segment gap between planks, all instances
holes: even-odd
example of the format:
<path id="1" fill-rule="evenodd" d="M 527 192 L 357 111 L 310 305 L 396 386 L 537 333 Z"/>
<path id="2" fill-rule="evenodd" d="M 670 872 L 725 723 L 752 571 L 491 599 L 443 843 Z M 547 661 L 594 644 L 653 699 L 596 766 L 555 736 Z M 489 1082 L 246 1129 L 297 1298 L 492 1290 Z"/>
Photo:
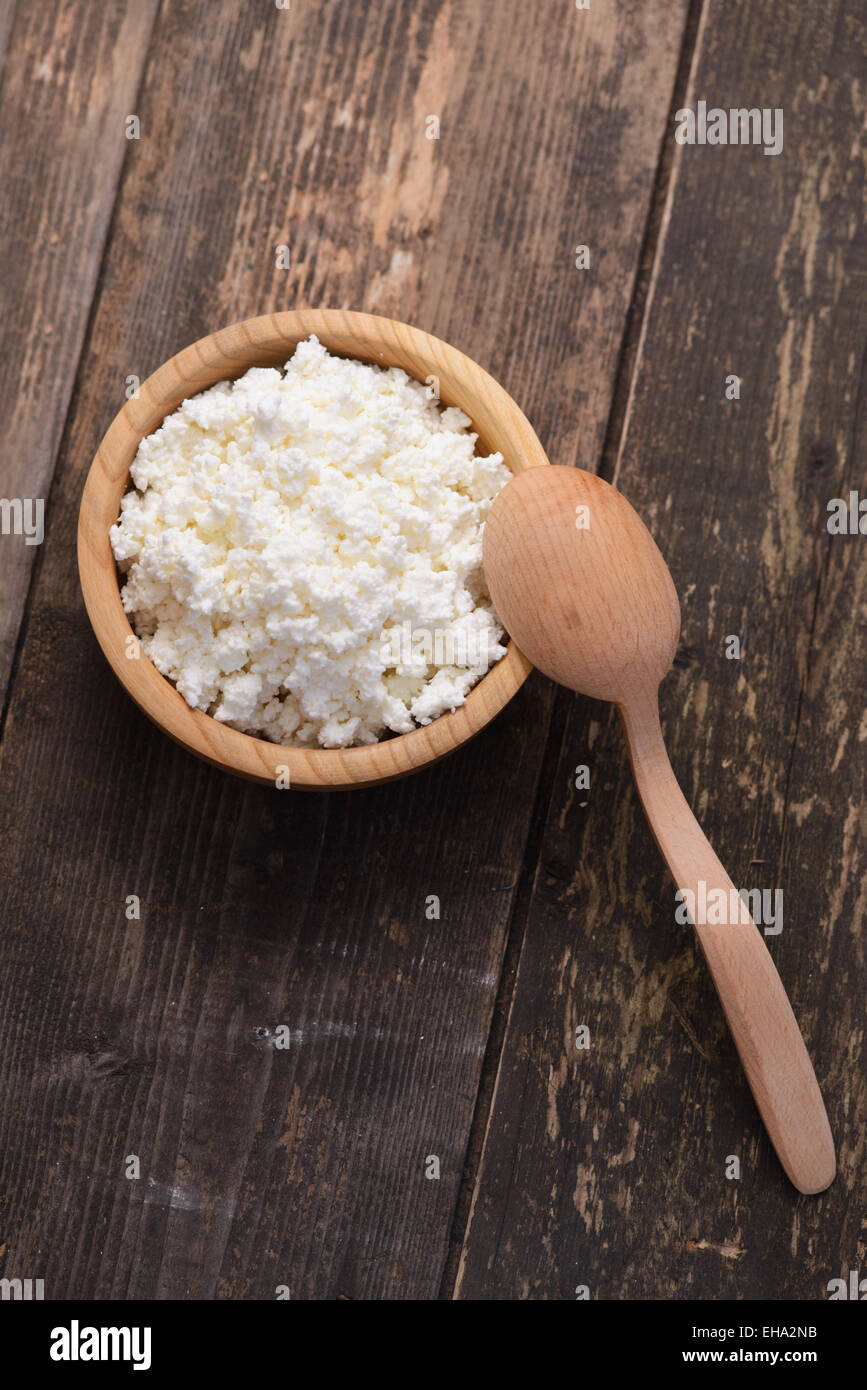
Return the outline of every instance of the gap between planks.
<path id="1" fill-rule="evenodd" d="M 568 705 L 576 696 L 558 687 L 548 722 L 541 769 L 514 901 L 509 920 L 491 1027 L 485 1052 L 452 1228 L 452 1233 L 440 1287 L 440 1301 L 458 1298 L 462 1259 L 467 1244 L 499 1072 L 524 942 L 533 885 L 538 868 L 543 835 L 560 765 Z M 665 136 L 672 127 L 676 111 L 683 106 L 697 49 L 700 25 L 706 0 L 690 0 L 640 251 L 616 369 L 614 389 L 596 473 L 611 482 L 628 419 L 628 408 L 663 226 L 665 210 L 672 187 L 675 147 Z"/>
<path id="2" fill-rule="evenodd" d="M 52 463 L 45 499 L 45 514 L 49 519 L 52 513 L 52 499 L 58 478 L 59 464 L 67 445 L 78 402 L 82 367 L 89 354 L 97 308 L 103 283 L 106 261 L 118 212 L 120 198 L 130 161 L 130 151 L 127 147 L 119 166 L 112 196 L 111 212 L 106 221 L 95 274 L 93 278 L 84 329 L 72 376 L 72 383 Z M 0 764 L 3 756 L 5 731 L 28 629 L 31 610 L 45 550 L 45 546 L 38 546 L 30 570 L 7 679 L 0 704 Z M 136 108 L 145 85 L 157 25 L 164 0 L 157 0 L 135 90 Z M 11 15 L 5 27 L 0 20 L 0 89 L 3 82 L 8 49 L 4 46 L 11 34 L 17 7 L 13 6 Z"/>

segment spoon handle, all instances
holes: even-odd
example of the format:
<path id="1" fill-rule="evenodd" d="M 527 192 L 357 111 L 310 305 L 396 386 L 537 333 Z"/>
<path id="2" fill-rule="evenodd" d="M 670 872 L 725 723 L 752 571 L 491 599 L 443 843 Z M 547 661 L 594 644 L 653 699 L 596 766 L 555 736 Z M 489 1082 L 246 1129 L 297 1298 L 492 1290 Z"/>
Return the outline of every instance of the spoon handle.
<path id="1" fill-rule="evenodd" d="M 678 888 L 694 895 L 680 900 L 697 906 L 690 916 L 712 976 L 748 1080 L 771 1141 L 790 1180 L 802 1193 L 819 1193 L 833 1181 L 836 1169 L 833 1138 L 816 1077 L 787 995 L 759 928 L 731 896 L 737 892 L 691 811 L 673 773 L 664 744 L 655 694 L 619 707 L 629 746 L 632 769 L 650 827 Z M 723 889 L 728 906 L 721 924 L 701 923 L 701 904 L 723 900 L 710 894 Z"/>

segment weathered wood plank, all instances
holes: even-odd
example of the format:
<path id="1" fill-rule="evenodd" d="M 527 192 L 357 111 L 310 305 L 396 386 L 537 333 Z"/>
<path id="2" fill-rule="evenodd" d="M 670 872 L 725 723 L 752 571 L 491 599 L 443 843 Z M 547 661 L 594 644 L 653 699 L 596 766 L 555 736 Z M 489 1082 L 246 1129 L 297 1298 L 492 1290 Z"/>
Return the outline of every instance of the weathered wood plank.
<path id="1" fill-rule="evenodd" d="M 300 303 L 350 305 L 405 317 L 455 342 L 501 376 L 563 459 L 593 453 L 601 441 L 677 55 L 683 4 L 567 14 L 559 5 L 404 3 L 377 6 L 212 7 L 163 5 L 139 102 L 143 136 L 128 161 L 58 480 L 0 765 L 0 866 L 7 888 L 7 949 L 0 958 L 4 1270 L 41 1268 L 51 1251 L 50 1296 L 272 1297 L 278 1283 L 300 1296 L 403 1297 L 437 1293 L 544 742 L 549 699 L 536 681 L 474 746 L 429 773 L 376 792 L 313 800 L 242 785 L 192 761 L 149 727 L 116 687 L 89 634 L 76 587 L 73 550 L 77 502 L 94 447 L 121 399 L 126 375 L 143 376 L 174 350 L 223 321 Z M 597 247 L 606 275 L 573 269 L 575 243 Z M 441 921 L 425 919 L 426 895 L 442 897 Z M 291 246 L 291 271 L 275 268 L 275 245 Z M 441 1181 L 424 1179 L 427 1154 L 440 1157 Z M 141 896 L 141 921 L 124 919 L 129 894 Z M 440 115 L 440 141 L 425 139 L 425 118 Z M 139 1181 L 124 1178 L 127 1154 L 141 1158 Z M 278 1025 L 290 1028 L 290 1048 L 274 1046 Z"/>
<path id="2" fill-rule="evenodd" d="M 821 1198 L 802 1198 L 788 1185 L 763 1133 L 690 929 L 674 922 L 673 889 L 636 803 L 617 720 L 609 709 L 577 698 L 570 705 L 457 1290 L 459 1297 L 573 1298 L 583 1284 L 594 1298 L 824 1298 L 828 1280 L 864 1260 L 858 1201 L 864 1152 L 863 951 L 858 933 L 863 917 L 865 539 L 828 537 L 825 502 L 864 479 L 865 209 L 865 22 L 846 6 L 739 4 L 704 11 L 687 105 L 784 107 L 784 153 L 768 158 L 757 148 L 679 147 L 616 477 L 650 525 L 673 569 L 683 603 L 682 655 L 663 687 L 663 722 L 676 771 L 713 843 L 739 885 L 784 890 L 784 928 L 768 940 L 812 1051 L 839 1146 L 839 1179 Z M 740 660 L 725 659 L 729 633 L 745 642 Z M 590 790 L 574 788 L 576 765 L 591 768 Z M 741 377 L 740 400 L 724 398 L 729 373 Z M 740 1181 L 725 1179 L 726 1157 L 742 1162 Z M 576 1027 L 590 1027 L 590 1050 L 576 1049 Z"/>
<path id="3" fill-rule="evenodd" d="M 14 0 L 10 0 L 0 11 L 0 81 L 2 81 L 2 72 L 6 57 L 9 37 L 15 14 L 16 7 Z"/>
<path id="4" fill-rule="evenodd" d="M 18 6 L 13 23 L 11 5 L 0 16 L 0 59 L 6 26 L 8 46 L 0 86 L 0 230 L 4 260 L 0 297 L 4 344 L 0 362 L 0 490 L 5 498 L 42 502 L 44 509 L 75 377 L 120 172 L 126 150 L 125 119 L 132 114 L 157 3 L 92 5 L 79 0 L 68 5 Z M 23 534 L 0 535 L 0 703 L 2 707 L 38 543 L 37 515 L 33 512 L 29 543 Z"/>

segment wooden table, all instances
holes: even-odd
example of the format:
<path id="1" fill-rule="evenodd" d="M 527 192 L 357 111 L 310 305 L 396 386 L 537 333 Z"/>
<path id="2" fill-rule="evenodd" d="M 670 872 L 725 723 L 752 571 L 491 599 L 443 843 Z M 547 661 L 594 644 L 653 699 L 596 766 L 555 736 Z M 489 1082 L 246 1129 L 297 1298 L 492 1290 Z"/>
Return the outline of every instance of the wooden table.
<path id="1" fill-rule="evenodd" d="M 47 500 L 44 544 L 0 536 L 0 871 L 4 904 L 0 986 L 0 1276 L 46 1278 L 46 1297 L 239 1299 L 306 1298 L 573 1299 L 582 1285 L 593 1299 L 825 1298 L 828 1280 L 866 1267 L 864 1243 L 865 602 L 867 539 L 827 531 L 827 501 L 865 486 L 866 22 L 860 6 L 826 0 L 620 0 L 579 10 L 567 0 L 385 0 L 380 4 L 166 0 L 33 6 L 17 0 L 0 13 L 3 246 L 2 493 Z M 762 1130 L 690 929 L 674 923 L 673 889 L 639 810 L 614 712 L 533 678 L 478 741 L 431 771 L 378 791 L 322 796 L 270 791 L 223 776 L 174 747 L 127 701 L 94 643 L 77 586 L 74 533 L 83 481 L 99 439 L 130 388 L 180 347 L 227 321 L 299 305 L 363 308 L 419 324 L 467 352 L 500 379 L 531 418 L 553 461 L 596 469 L 623 488 L 654 532 L 682 594 L 683 644 L 663 691 L 663 721 L 677 774 L 736 883 L 784 890 L 784 930 L 768 939 L 816 1063 L 838 1144 L 839 1178 L 822 1197 L 800 1198 L 786 1182 Z M 697 104 L 784 108 L 784 151 L 676 144 L 675 112 Z"/>

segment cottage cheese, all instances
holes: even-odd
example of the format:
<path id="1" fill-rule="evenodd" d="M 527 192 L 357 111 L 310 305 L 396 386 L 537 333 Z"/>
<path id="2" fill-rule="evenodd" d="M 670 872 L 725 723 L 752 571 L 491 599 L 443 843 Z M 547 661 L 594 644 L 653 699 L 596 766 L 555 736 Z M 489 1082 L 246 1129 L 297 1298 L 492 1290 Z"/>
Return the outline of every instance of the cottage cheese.
<path id="1" fill-rule="evenodd" d="M 313 337 L 300 343 L 284 371 L 259 367 L 186 400 L 139 447 L 131 472 L 134 490 L 128 492 L 109 536 L 122 574 L 122 602 L 146 654 L 189 703 L 231 726 L 277 743 L 336 748 L 375 742 L 388 733 L 403 733 L 459 706 L 485 669 L 504 654 L 502 630 L 484 587 L 481 531 L 493 498 L 511 476 L 500 455 L 476 457 L 469 419 L 459 408 L 441 408 L 425 387 L 402 372 L 334 357 Z"/>

